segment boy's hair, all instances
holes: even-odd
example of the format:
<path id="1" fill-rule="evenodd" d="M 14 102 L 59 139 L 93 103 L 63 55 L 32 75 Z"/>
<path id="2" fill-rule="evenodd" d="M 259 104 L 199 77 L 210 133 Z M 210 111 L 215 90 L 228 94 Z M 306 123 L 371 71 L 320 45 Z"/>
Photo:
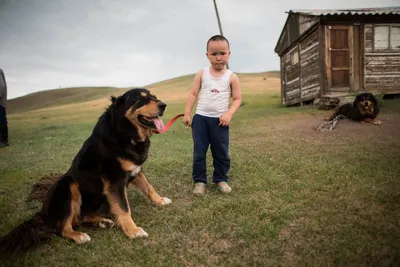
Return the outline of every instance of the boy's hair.
<path id="1" fill-rule="evenodd" d="M 230 45 L 228 39 L 221 35 L 215 35 L 211 37 L 207 42 L 206 51 L 208 51 L 208 46 L 211 41 L 226 41 L 228 45 L 228 48 L 230 48 Z"/>

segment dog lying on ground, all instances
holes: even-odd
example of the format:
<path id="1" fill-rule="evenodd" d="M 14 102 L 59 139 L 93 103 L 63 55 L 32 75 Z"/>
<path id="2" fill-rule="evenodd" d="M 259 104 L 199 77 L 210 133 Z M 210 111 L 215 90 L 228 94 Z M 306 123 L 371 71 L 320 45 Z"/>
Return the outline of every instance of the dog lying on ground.
<path id="1" fill-rule="evenodd" d="M 163 205 L 170 204 L 171 200 L 165 197 L 160 197 L 143 173 L 141 168 L 147 158 L 150 145 L 150 137 L 153 131 L 160 131 L 165 126 L 159 117 L 163 115 L 166 105 L 145 89 L 138 88 L 130 90 L 117 98 L 111 96 L 111 104 L 99 119 L 91 134 L 75 157 L 69 170 L 56 181 L 47 194 L 41 210 L 0 240 L 0 253 L 12 253 L 32 247 L 56 234 L 73 240 L 78 244 L 89 242 L 91 238 L 86 233 L 75 231 L 74 228 L 81 223 L 88 223 L 101 228 L 111 228 L 115 222 L 109 218 L 113 216 L 115 221 L 129 238 L 144 237 L 149 235 L 140 227 L 136 226 L 131 216 L 131 211 L 127 198 L 127 187 L 130 183 L 138 188 L 156 205 Z"/>
<path id="2" fill-rule="evenodd" d="M 357 121 L 376 124 L 381 124 L 382 122 L 376 118 L 380 111 L 377 100 L 372 93 L 362 93 L 357 95 L 352 103 L 347 103 L 341 106 L 335 110 L 328 120 L 332 120 L 338 116 L 338 115 L 342 115 L 352 120 Z"/>

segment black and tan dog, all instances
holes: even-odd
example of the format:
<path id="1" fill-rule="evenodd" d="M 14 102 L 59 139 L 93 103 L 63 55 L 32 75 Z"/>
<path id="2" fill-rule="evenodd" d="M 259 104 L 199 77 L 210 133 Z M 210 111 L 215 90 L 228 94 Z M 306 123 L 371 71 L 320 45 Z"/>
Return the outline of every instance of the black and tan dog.
<path id="1" fill-rule="evenodd" d="M 376 124 L 381 124 L 382 122 L 376 118 L 380 111 L 377 99 L 375 98 L 373 94 L 369 93 L 362 93 L 357 95 L 352 103 L 347 103 L 343 105 L 336 109 L 330 117 L 329 120 L 333 120 L 335 118 L 339 115 L 342 115 L 352 120 L 357 121 Z"/>
<path id="2" fill-rule="evenodd" d="M 141 190 L 156 205 L 168 205 L 172 201 L 165 197 L 160 197 L 143 173 L 141 168 L 147 158 L 150 145 L 150 137 L 154 131 L 161 130 L 164 126 L 162 121 L 159 117 L 163 115 L 166 105 L 145 89 L 138 88 L 130 90 L 118 98 L 112 97 L 112 103 L 99 119 L 91 134 L 75 157 L 69 170 L 57 180 L 48 192 L 41 210 L 30 219 L 13 230 L 7 235 L 0 239 L 0 250 L 1 254 L 27 249 L 49 238 L 55 234 L 74 240 L 78 244 L 89 242 L 90 238 L 86 233 L 74 231 L 74 227 L 82 223 L 88 223 L 103 228 L 111 228 L 114 224 L 113 218 L 129 238 L 144 237 L 149 235 L 141 228 L 136 226 L 131 216 L 131 210 L 127 198 L 127 185 L 132 184 Z"/>

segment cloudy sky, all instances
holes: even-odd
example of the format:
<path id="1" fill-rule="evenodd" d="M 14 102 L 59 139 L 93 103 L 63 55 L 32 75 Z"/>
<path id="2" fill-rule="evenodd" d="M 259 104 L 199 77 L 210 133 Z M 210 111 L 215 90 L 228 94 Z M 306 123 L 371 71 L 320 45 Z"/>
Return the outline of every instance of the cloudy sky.
<path id="1" fill-rule="evenodd" d="M 63 87 L 82 86 L 115 86 L 119 87 L 142 86 L 178 76 L 194 73 L 208 64 L 205 54 L 205 44 L 209 37 L 219 33 L 214 7 L 213 0 L 38 0 L 0 0 L 0 66 L 6 74 L 9 98 L 14 98 L 38 91 Z M 236 72 L 259 72 L 279 69 L 279 58 L 273 51 L 287 16 L 285 12 L 292 9 L 378 7 L 399 5 L 399 0 L 301 0 L 217 0 L 224 35 L 230 40 L 232 54 L 229 67 Z"/>

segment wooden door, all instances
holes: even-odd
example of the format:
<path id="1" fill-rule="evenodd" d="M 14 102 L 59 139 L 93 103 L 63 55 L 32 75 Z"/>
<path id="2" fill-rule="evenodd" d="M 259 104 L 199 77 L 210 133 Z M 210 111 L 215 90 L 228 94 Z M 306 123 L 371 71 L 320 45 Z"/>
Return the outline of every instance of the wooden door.
<path id="1" fill-rule="evenodd" d="M 329 55 L 328 63 L 329 65 L 328 70 L 330 73 L 330 77 L 329 86 L 331 90 L 348 91 L 350 88 L 350 63 L 349 30 L 349 26 L 330 26 L 329 33 L 328 43 Z"/>

